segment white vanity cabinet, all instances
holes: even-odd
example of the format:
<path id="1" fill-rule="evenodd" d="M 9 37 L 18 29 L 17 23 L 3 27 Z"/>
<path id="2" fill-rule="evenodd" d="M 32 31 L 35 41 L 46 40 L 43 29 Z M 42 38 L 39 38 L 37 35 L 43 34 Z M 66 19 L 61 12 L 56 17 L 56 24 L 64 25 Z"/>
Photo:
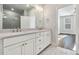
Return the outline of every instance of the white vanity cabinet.
<path id="1" fill-rule="evenodd" d="M 4 55 L 33 55 L 33 40 L 29 40 L 24 42 L 23 42 L 9 46 L 4 48 Z"/>
<path id="2" fill-rule="evenodd" d="M 36 34 L 36 42 L 35 46 L 36 44 L 36 50 L 35 48 L 36 52 L 35 54 L 38 54 L 50 44 L 51 44 L 51 32 L 49 31 L 44 31 L 46 32 L 41 32 Z"/>
<path id="3" fill-rule="evenodd" d="M 44 38 L 44 32 L 39 32 L 41 33 L 36 33 L 36 38 L 35 42 L 36 40 L 35 47 L 36 45 L 35 50 L 35 54 L 37 54 L 41 52 L 44 48 L 44 42 L 45 44 L 44 40 L 43 36 Z"/>
<path id="4" fill-rule="evenodd" d="M 28 41 L 25 41 L 22 47 L 22 55 L 33 55 L 35 53 L 33 52 L 34 46 L 34 39 L 32 39 Z"/>
<path id="5" fill-rule="evenodd" d="M 51 35 L 50 31 L 46 31 L 48 30 L 44 31 L 40 31 L 31 33 L 29 33 L 18 35 L 13 36 L 2 38 L 4 39 L 0 39 L 0 54 L 7 55 L 37 55 L 38 54 L 43 50 L 49 45 L 51 44 L 50 40 L 51 42 Z"/>
<path id="6" fill-rule="evenodd" d="M 45 32 L 44 33 L 44 47 L 45 47 L 51 43 L 51 32 L 49 31 Z"/>
<path id="7" fill-rule="evenodd" d="M 21 54 L 26 55 L 30 55 L 28 54 L 32 55 L 33 53 L 33 43 L 34 39 L 32 39 L 36 37 L 34 35 L 36 34 L 30 34 L 28 35 L 21 36 L 10 38 L 4 39 L 4 54 L 7 55 L 15 55 L 16 53 L 16 55 L 20 54 L 21 56 Z"/>
<path id="8" fill-rule="evenodd" d="M 22 51 L 23 43 L 17 43 L 19 44 L 12 45 L 4 48 L 4 53 L 2 54 L 7 55 L 21 55 L 22 53 Z"/>

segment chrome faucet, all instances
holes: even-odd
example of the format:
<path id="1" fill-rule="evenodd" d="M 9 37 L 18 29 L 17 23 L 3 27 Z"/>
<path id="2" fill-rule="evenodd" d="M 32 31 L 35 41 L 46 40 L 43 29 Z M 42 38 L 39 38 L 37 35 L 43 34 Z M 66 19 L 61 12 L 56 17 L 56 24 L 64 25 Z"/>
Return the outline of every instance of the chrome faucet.
<path id="1" fill-rule="evenodd" d="M 15 28 L 17 29 L 13 29 L 12 32 L 21 32 L 21 29 L 19 28 Z"/>
<path id="2" fill-rule="evenodd" d="M 16 32 L 21 32 L 21 30 L 22 29 L 18 28 L 17 27 Z"/>

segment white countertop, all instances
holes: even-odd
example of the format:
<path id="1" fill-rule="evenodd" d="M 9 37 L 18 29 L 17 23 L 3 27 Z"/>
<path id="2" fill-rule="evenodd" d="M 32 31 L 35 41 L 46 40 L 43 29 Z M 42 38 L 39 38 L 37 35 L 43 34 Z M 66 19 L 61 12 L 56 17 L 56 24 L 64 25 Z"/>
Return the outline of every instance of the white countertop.
<path id="1" fill-rule="evenodd" d="M 20 35 L 33 33 L 44 31 L 48 31 L 44 29 L 45 30 L 29 30 L 21 32 L 14 32 L 4 33 L 0 33 L 0 39 L 3 39 L 8 37 Z"/>

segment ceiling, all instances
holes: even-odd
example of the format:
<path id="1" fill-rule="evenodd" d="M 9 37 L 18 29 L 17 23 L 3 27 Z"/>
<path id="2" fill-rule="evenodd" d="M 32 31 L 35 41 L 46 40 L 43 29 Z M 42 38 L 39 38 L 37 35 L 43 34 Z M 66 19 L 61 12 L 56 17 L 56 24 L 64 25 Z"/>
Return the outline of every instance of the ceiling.
<path id="1" fill-rule="evenodd" d="M 22 10 L 26 9 L 26 4 L 4 4 L 7 6 L 13 8 Z M 33 3 L 33 5 L 34 5 L 34 4 Z"/>
<path id="2" fill-rule="evenodd" d="M 24 10 L 26 8 L 26 4 L 4 4 L 10 7 L 19 9 Z M 52 5 L 52 6 L 56 5 L 56 7 L 64 6 L 65 5 L 66 6 L 70 4 L 38 4 L 38 5 L 43 6 L 48 5 Z M 30 4 L 32 5 L 36 5 L 37 4 Z"/>
<path id="3" fill-rule="evenodd" d="M 27 6 L 24 4 L 6 4 L 3 6 L 7 5 L 5 6 L 16 9 L 25 10 L 23 9 Z"/>
<path id="4" fill-rule="evenodd" d="M 8 6 L 5 8 L 9 8 L 7 7 L 12 8 L 20 10 L 23 10 L 27 8 L 26 5 L 27 4 L 4 4 L 4 6 Z M 42 7 L 45 6 L 49 5 L 54 7 L 57 8 L 61 8 L 65 6 L 68 6 L 70 4 L 38 4 L 38 5 Z M 34 6 L 37 4 L 32 4 L 30 4 Z"/>

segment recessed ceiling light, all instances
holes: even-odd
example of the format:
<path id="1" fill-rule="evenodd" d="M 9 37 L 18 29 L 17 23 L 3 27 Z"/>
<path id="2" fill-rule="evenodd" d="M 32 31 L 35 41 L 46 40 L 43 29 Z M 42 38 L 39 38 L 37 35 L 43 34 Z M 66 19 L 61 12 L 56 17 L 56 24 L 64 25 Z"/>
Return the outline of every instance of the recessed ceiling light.
<path id="1" fill-rule="evenodd" d="M 29 7 L 31 5 L 27 4 L 26 3 L 26 7 Z"/>
<path id="2" fill-rule="evenodd" d="M 14 11 L 14 8 L 11 8 L 12 11 Z"/>

